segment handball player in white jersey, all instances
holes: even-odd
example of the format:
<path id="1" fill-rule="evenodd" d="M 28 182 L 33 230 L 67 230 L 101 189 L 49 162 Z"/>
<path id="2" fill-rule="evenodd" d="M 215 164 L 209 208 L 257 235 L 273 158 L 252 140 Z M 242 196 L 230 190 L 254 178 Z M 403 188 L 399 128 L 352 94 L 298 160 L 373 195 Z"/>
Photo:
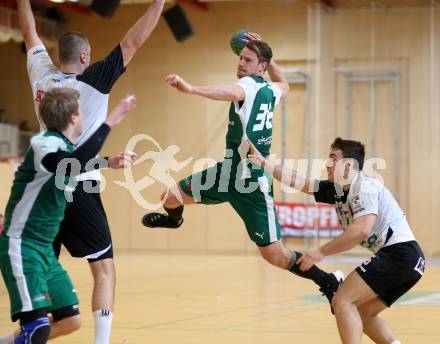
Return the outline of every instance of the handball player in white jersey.
<path id="1" fill-rule="evenodd" d="M 424 255 L 414 236 L 404 213 L 388 189 L 376 179 L 368 176 L 362 171 L 364 163 L 365 153 L 364 145 L 360 142 L 336 138 L 331 145 L 327 168 L 328 180 L 319 181 L 301 177 L 296 172 L 275 164 L 266 159 L 251 145 L 251 158 L 253 162 L 271 172 L 277 180 L 282 181 L 283 172 L 290 173 L 289 185 L 303 192 L 314 195 L 316 201 L 334 205 L 344 233 L 318 248 L 306 251 L 300 259 L 300 270 L 306 270 L 327 256 L 347 251 L 359 244 L 372 252 L 372 257 L 352 271 L 338 289 L 331 302 L 337 322 L 339 333 L 343 343 L 356 344 L 361 343 L 362 332 L 366 334 L 376 343 L 400 344 L 390 326 L 377 315 L 390 306 L 417 283 L 424 273 L 425 263 Z"/>

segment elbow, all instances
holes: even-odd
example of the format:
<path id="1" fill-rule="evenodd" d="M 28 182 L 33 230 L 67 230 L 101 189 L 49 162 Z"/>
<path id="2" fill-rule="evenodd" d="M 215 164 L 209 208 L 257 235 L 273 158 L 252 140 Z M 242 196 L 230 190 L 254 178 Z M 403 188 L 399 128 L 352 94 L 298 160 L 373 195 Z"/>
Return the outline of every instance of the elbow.
<path id="1" fill-rule="evenodd" d="M 290 187 L 296 189 L 299 184 L 301 184 L 301 181 L 299 181 L 296 175 L 292 175 L 290 180 L 289 185 Z M 304 184 L 302 189 L 306 188 L 306 184 L 305 186 Z M 283 170 L 283 174 L 286 173 L 290 173 L 288 172 L 284 172 Z"/>
<path id="2" fill-rule="evenodd" d="M 358 234 L 359 238 L 359 241 L 362 241 L 367 239 L 371 233 L 371 228 L 363 227 L 363 228 L 359 230 Z"/>
<path id="3" fill-rule="evenodd" d="M 246 95 L 244 91 L 240 88 L 236 88 L 232 90 L 229 91 L 229 99 L 227 100 L 235 102 L 236 101 L 242 101 L 245 99 Z M 238 85 L 237 87 L 239 87 Z"/>
<path id="4" fill-rule="evenodd" d="M 124 56 L 133 56 L 136 51 L 138 50 L 142 43 L 140 42 L 138 42 L 134 39 L 125 38 L 120 44 L 121 48 L 122 51 Z"/>
<path id="5" fill-rule="evenodd" d="M 243 100 L 239 95 L 235 94 L 231 94 L 229 98 L 229 101 L 234 102 L 242 101 Z"/>
<path id="6" fill-rule="evenodd" d="M 132 52 L 134 53 L 135 52 L 140 48 L 144 41 L 141 39 L 133 39 L 130 43 L 129 47 Z"/>
<path id="7" fill-rule="evenodd" d="M 354 230 L 360 241 L 367 239 L 370 235 L 375 223 L 376 219 L 376 215 L 374 214 L 368 214 L 360 217 L 354 221 L 352 225 Z"/>
<path id="8" fill-rule="evenodd" d="M 24 42 L 27 43 L 25 42 L 30 42 L 35 39 L 35 35 L 33 34 L 28 30 L 22 30 L 22 34 Z"/>

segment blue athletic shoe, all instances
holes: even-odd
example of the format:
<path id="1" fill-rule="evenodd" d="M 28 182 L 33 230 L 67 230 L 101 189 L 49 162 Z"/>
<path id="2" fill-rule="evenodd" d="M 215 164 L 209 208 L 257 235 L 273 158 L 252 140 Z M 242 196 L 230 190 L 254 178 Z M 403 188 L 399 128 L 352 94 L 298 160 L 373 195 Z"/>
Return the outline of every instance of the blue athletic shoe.
<path id="1" fill-rule="evenodd" d="M 20 326 L 20 332 L 17 337 L 16 336 L 12 344 L 27 344 L 35 342 L 46 343 L 50 333 L 50 323 L 48 317 L 42 317 L 35 320 L 27 323 Z"/>

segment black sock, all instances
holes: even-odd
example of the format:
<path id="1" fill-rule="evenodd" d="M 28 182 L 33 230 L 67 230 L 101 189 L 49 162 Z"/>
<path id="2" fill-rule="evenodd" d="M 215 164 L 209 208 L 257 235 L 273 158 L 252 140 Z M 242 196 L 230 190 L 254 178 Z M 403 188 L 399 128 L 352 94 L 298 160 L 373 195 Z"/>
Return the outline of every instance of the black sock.
<path id="1" fill-rule="evenodd" d="M 184 207 L 183 205 L 173 209 L 164 207 L 165 210 L 168 214 L 169 218 L 177 222 L 179 222 L 182 218 Z"/>
<path id="2" fill-rule="evenodd" d="M 321 287 L 324 287 L 328 283 L 329 275 L 328 273 L 322 270 L 315 265 L 314 265 L 309 269 L 305 271 L 300 270 L 297 263 L 298 259 L 303 255 L 296 251 L 292 252 L 292 256 L 287 269 L 294 274 L 304 278 L 312 280 Z"/>

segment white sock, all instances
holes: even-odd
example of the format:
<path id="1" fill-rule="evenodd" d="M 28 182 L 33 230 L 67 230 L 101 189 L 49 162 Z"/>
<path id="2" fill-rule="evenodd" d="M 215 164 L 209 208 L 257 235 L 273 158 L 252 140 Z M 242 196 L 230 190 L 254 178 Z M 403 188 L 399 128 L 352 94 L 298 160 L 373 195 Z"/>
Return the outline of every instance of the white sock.
<path id="1" fill-rule="evenodd" d="M 12 344 L 14 340 L 15 336 L 15 332 L 12 332 L 5 336 L 1 337 L 0 338 L 0 344 Z"/>
<path id="2" fill-rule="evenodd" d="M 400 344 L 402 343 L 398 340 L 394 340 L 394 341 L 389 344 Z"/>
<path id="3" fill-rule="evenodd" d="M 113 314 L 110 310 L 98 310 L 93 313 L 95 321 L 95 337 L 94 344 L 110 344 L 111 328 Z"/>

